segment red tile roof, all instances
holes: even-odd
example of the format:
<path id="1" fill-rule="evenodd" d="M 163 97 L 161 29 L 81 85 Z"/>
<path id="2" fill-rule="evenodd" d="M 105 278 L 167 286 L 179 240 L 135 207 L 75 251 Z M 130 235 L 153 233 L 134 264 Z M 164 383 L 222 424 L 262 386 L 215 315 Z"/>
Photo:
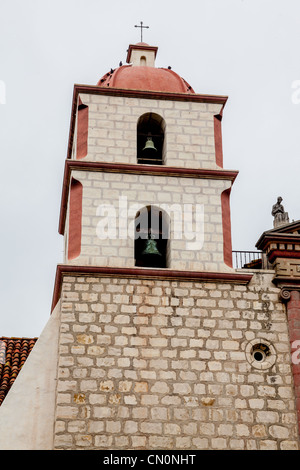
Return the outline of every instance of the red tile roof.
<path id="1" fill-rule="evenodd" d="M 0 406 L 16 378 L 30 353 L 38 338 L 16 338 L 0 337 Z"/>
<path id="2" fill-rule="evenodd" d="M 175 93 L 195 94 L 195 93 L 191 86 L 185 80 L 172 70 L 164 68 L 158 68 L 146 66 L 139 66 L 123 65 L 107 73 L 98 81 L 97 86 L 104 87 L 124 89 L 141 90 Z"/>

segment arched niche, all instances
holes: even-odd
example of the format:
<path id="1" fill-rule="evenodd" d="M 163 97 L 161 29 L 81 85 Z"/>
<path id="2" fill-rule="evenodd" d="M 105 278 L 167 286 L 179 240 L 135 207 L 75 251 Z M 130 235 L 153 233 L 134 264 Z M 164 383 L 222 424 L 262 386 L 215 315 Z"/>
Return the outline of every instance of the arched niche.
<path id="1" fill-rule="evenodd" d="M 135 219 L 134 250 L 135 262 L 135 266 L 145 267 L 164 268 L 168 267 L 170 236 L 170 217 L 165 211 L 158 207 L 149 205 L 144 207 L 137 212 Z"/>
<path id="2" fill-rule="evenodd" d="M 166 128 L 165 120 L 158 114 L 150 112 L 141 115 L 137 123 L 137 162 L 141 164 L 160 165 L 164 164 L 165 146 L 165 126 Z"/>

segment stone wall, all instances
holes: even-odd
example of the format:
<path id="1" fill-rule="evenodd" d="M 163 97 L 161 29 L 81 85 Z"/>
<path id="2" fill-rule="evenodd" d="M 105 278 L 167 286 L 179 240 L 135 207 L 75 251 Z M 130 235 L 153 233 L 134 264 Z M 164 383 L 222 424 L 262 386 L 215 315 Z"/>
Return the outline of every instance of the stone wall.
<path id="1" fill-rule="evenodd" d="M 80 98 L 83 104 L 88 106 L 89 121 L 88 134 L 88 153 L 85 160 L 93 161 L 137 164 L 137 123 L 140 116 L 146 113 L 154 112 L 163 117 L 166 123 L 166 131 L 165 136 L 167 153 L 165 163 L 166 165 L 190 168 L 200 168 L 213 169 L 217 168 L 215 153 L 214 128 L 214 116 L 220 113 L 222 105 L 187 101 L 158 100 L 152 99 L 120 97 L 104 95 L 93 95 L 80 93 Z M 76 158 L 75 143 L 73 157 Z"/>
<path id="2" fill-rule="evenodd" d="M 62 287 L 61 322 L 54 448 L 63 449 L 297 449 L 297 429 L 288 332 L 284 306 L 278 299 L 278 290 L 271 282 L 274 273 L 261 272 L 254 275 L 249 285 L 174 280 L 65 276 Z M 252 346 L 261 343 L 270 345 L 270 355 L 265 362 L 254 361 L 249 352 Z"/>

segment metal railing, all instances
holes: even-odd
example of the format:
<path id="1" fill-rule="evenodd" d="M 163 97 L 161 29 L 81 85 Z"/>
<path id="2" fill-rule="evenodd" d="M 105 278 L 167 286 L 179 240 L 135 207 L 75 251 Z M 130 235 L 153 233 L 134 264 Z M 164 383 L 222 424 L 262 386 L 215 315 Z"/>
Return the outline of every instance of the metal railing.
<path id="1" fill-rule="evenodd" d="M 238 269 L 242 268 L 246 268 L 261 269 L 263 266 L 263 253 L 260 251 L 232 251 L 232 255 L 233 267 Z"/>

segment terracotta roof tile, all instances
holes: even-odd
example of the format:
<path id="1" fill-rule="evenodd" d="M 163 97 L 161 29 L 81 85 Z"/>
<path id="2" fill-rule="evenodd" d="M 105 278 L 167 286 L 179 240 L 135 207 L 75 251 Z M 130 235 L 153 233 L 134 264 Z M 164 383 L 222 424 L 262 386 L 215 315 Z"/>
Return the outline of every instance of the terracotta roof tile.
<path id="1" fill-rule="evenodd" d="M 30 353 L 38 338 L 30 338 L 0 337 L 0 406 L 16 378 Z"/>

